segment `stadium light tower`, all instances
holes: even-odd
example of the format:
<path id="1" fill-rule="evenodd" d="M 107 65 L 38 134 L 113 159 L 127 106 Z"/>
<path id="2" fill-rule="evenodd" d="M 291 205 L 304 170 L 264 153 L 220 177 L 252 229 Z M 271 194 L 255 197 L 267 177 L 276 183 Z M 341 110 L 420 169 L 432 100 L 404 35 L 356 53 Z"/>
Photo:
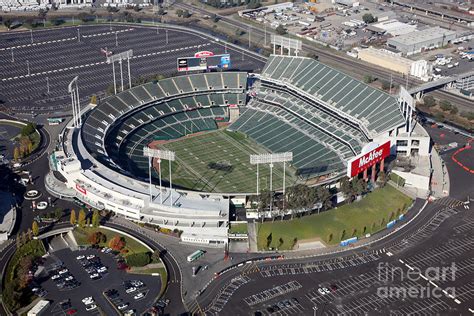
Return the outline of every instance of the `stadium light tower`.
<path id="1" fill-rule="evenodd" d="M 130 64 L 130 60 L 132 56 L 133 58 L 133 50 L 127 50 L 127 51 L 120 53 L 107 57 L 107 63 L 112 64 L 113 76 L 114 88 L 114 92 L 116 95 L 117 91 L 116 85 L 115 66 L 115 62 L 118 61 L 120 65 L 121 84 L 121 88 L 122 92 L 124 90 L 123 79 L 122 60 L 127 59 L 128 65 L 128 71 L 129 85 L 130 89 L 132 86 L 131 81 Z"/>
<path id="2" fill-rule="evenodd" d="M 161 168 L 161 159 L 168 160 L 169 166 L 169 172 L 170 194 L 170 206 L 173 206 L 172 184 L 171 167 L 171 162 L 175 160 L 175 152 L 164 150 L 155 149 L 145 146 L 143 148 L 143 156 L 148 157 L 149 169 L 149 192 L 150 202 L 153 200 L 152 193 L 151 170 L 152 166 L 152 159 L 157 158 L 159 169 L 159 175 L 160 197 L 160 204 L 163 204 L 162 191 Z"/>
<path id="3" fill-rule="evenodd" d="M 250 164 L 257 165 L 257 196 L 260 194 L 259 189 L 259 164 L 269 164 L 270 170 L 270 192 L 271 196 L 270 205 L 270 215 L 272 212 L 272 202 L 273 198 L 272 189 L 272 177 L 273 163 L 279 162 L 283 162 L 283 195 L 285 195 L 285 190 L 286 162 L 292 161 L 293 157 L 293 152 L 284 152 L 282 153 L 268 153 L 264 154 L 250 155 Z"/>
<path id="4" fill-rule="evenodd" d="M 82 123 L 81 115 L 80 102 L 79 94 L 78 89 L 78 76 L 77 76 L 69 83 L 68 88 L 68 92 L 70 93 L 71 97 L 73 116 L 73 127 L 78 127 L 83 124 Z"/>

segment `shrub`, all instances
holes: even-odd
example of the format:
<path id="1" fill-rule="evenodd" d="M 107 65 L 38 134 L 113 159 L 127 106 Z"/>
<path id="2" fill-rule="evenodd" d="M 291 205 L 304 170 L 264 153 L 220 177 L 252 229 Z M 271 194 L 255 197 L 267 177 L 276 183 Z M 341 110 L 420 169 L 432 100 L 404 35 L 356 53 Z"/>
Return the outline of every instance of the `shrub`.
<path id="1" fill-rule="evenodd" d="M 141 253 L 131 254 L 126 257 L 126 259 L 127 265 L 137 267 L 142 267 L 150 263 L 151 261 L 150 253 L 148 252 L 143 252 Z"/>
<path id="2" fill-rule="evenodd" d="M 436 105 L 436 101 L 432 96 L 428 95 L 423 98 L 423 102 L 426 107 L 432 107 Z"/>
<path id="3" fill-rule="evenodd" d="M 439 104 L 440 108 L 444 111 L 450 111 L 452 109 L 452 105 L 449 101 L 445 100 L 442 100 Z"/>
<path id="4" fill-rule="evenodd" d="M 114 250 L 116 251 L 120 251 L 125 247 L 126 243 L 124 237 L 122 237 L 118 235 L 115 235 L 109 242 L 109 247 Z"/>

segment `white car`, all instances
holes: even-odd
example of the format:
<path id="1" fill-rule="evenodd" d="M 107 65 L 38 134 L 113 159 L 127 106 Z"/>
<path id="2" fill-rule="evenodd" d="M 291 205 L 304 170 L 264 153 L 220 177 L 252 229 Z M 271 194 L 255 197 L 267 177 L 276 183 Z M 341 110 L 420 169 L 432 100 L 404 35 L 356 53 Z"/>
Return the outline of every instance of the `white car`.
<path id="1" fill-rule="evenodd" d="M 134 287 L 130 287 L 132 288 L 128 288 L 126 291 L 127 294 L 135 292 L 137 289 Z"/>
<path id="2" fill-rule="evenodd" d="M 122 304 L 116 307 L 120 310 L 122 310 L 128 307 L 129 304 L 127 303 L 123 303 L 125 304 Z"/>
<path id="3" fill-rule="evenodd" d="M 325 287 L 321 288 L 318 288 L 318 292 L 322 295 L 328 294 L 330 293 L 329 289 L 328 289 Z"/>
<path id="4" fill-rule="evenodd" d="M 101 276 L 97 273 L 93 273 L 95 274 L 91 274 L 90 277 L 92 279 L 98 278 Z"/>
<path id="5" fill-rule="evenodd" d="M 93 297 L 91 296 L 89 297 L 83 298 L 82 301 L 84 304 L 91 304 L 87 302 L 93 302 Z"/>
<path id="6" fill-rule="evenodd" d="M 140 299 L 144 297 L 144 294 L 143 293 L 139 293 L 135 295 L 134 298 L 136 300 Z"/>
<path id="7" fill-rule="evenodd" d="M 102 267 L 98 269 L 97 272 L 102 273 L 103 273 L 107 272 L 107 268 L 106 267 Z"/>
<path id="8" fill-rule="evenodd" d="M 54 275 L 50 278 L 53 280 L 55 280 L 60 278 L 62 277 L 58 274 Z"/>
<path id="9" fill-rule="evenodd" d="M 103 247 L 105 248 L 102 248 L 101 252 L 104 253 L 110 248 L 107 247 Z"/>
<path id="10" fill-rule="evenodd" d="M 60 275 L 61 275 L 66 273 L 70 271 L 68 269 L 64 269 L 58 272 Z"/>
<path id="11" fill-rule="evenodd" d="M 67 276 L 69 277 L 65 278 L 65 281 L 70 281 L 74 279 L 74 277 L 72 276 Z"/>
<path id="12" fill-rule="evenodd" d="M 90 311 L 95 309 L 98 307 L 94 304 L 89 304 L 91 305 L 86 305 L 86 311 Z"/>
<path id="13" fill-rule="evenodd" d="M 137 287 L 142 286 L 143 284 L 143 282 L 139 280 L 133 280 L 135 281 L 131 281 L 131 284 Z"/>
<path id="14" fill-rule="evenodd" d="M 86 257 L 87 259 L 88 260 L 95 258 L 95 255 L 89 255 Z"/>
<path id="15" fill-rule="evenodd" d="M 85 259 L 85 256 L 84 255 L 80 255 L 76 257 L 77 260 L 81 260 Z"/>

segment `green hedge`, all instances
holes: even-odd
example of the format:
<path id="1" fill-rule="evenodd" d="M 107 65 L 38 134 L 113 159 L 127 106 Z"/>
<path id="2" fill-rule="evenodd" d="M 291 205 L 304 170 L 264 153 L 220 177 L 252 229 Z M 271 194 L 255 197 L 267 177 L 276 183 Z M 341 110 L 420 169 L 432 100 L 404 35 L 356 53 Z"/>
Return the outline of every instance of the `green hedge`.
<path id="1" fill-rule="evenodd" d="M 126 257 L 126 261 L 129 266 L 134 267 L 141 267 L 146 265 L 150 263 L 151 261 L 151 256 L 150 252 L 145 252 L 147 253 L 141 253 L 131 254 Z"/>

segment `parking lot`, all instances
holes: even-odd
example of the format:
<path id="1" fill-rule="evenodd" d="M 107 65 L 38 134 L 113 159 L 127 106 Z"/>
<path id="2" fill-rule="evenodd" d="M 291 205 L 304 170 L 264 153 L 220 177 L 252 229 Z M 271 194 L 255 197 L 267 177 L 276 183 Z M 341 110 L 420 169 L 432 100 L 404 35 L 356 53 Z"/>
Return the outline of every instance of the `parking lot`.
<path id="1" fill-rule="evenodd" d="M 44 298 L 52 301 L 47 315 L 66 315 L 69 310 L 74 310 L 80 315 L 97 315 L 101 312 L 107 315 L 118 315 L 117 307 L 121 304 L 128 304 L 122 311 L 133 310 L 137 313 L 141 313 L 154 303 L 161 289 L 160 278 L 148 275 L 129 274 L 122 270 L 117 269 L 117 262 L 112 253 L 107 254 L 95 249 L 72 251 L 68 249 L 62 249 L 52 253 L 47 259 L 45 265 L 47 272 L 37 283 L 48 293 Z M 61 275 L 61 280 L 71 276 L 77 281 L 77 286 L 69 288 L 67 284 L 57 287 L 65 281 L 57 281 L 51 279 L 66 269 Z M 122 302 L 117 305 L 118 299 L 111 300 L 102 293 L 111 289 L 116 289 Z M 142 282 L 133 293 L 126 293 L 126 284 L 132 280 Z M 139 293 L 143 293 L 143 297 L 133 298 Z M 88 311 L 92 305 L 98 306 Z M 107 268 L 101 270 L 101 266 Z"/>
<path id="2" fill-rule="evenodd" d="M 92 94 L 104 95 L 105 90 L 113 81 L 112 70 L 101 50 L 106 48 L 113 53 L 118 53 L 133 49 L 133 56 L 130 62 L 132 80 L 141 77 L 161 75 L 167 76 L 176 74 L 176 57 L 181 56 L 192 56 L 198 51 L 209 50 L 217 54 L 228 52 L 231 56 L 232 68 L 243 70 L 255 70 L 263 68 L 263 62 L 221 44 L 185 31 L 158 29 L 153 27 L 108 25 L 90 25 L 84 26 L 37 31 L 33 31 L 33 43 L 31 43 L 30 32 L 0 34 L 0 94 L 5 102 L 4 107 L 11 112 L 29 113 L 33 110 L 48 113 L 63 113 L 66 105 L 70 105 L 70 96 L 67 90 L 67 85 L 75 76 L 79 76 L 79 85 L 81 104 L 88 104 Z M 117 76 L 120 77 L 118 64 L 116 68 Z M 123 77 L 127 78 L 125 68 Z"/>

